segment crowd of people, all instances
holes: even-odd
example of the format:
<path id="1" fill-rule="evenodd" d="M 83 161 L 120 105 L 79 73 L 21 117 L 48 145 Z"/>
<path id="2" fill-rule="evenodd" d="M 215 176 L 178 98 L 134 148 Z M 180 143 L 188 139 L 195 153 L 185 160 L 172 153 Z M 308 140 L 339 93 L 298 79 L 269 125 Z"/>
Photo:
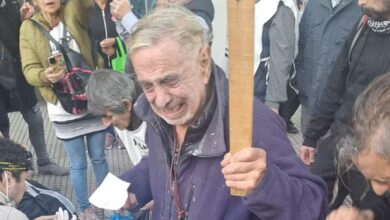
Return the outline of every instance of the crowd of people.
<path id="1" fill-rule="evenodd" d="M 82 220 L 99 219 L 88 199 L 87 154 L 91 162 L 98 186 L 109 172 L 105 149 L 118 139 L 115 129 L 126 130 L 129 134 L 143 132 L 142 142 L 149 149 L 148 154 L 126 172 L 117 174 L 123 180 L 131 184 L 127 191 L 128 197 L 122 209 L 135 213 L 146 206 L 153 219 L 215 219 L 378 220 L 390 219 L 390 4 L 390 0 L 258 0 L 255 4 L 255 50 L 253 123 L 252 146 L 230 154 L 227 74 L 212 60 L 211 45 L 218 40 L 213 38 L 214 7 L 212 0 L 158 0 L 154 1 L 104 0 L 36 0 L 30 1 L 0 0 L 0 219 L 29 219 L 18 207 L 22 200 L 33 162 L 31 153 L 23 146 L 10 140 L 10 124 L 7 112 L 19 111 L 28 125 L 31 143 L 36 155 L 39 175 L 70 175 L 72 188 L 77 200 L 78 218 Z M 85 92 L 80 100 L 88 102 L 88 111 L 70 112 L 56 88 L 75 71 L 88 74 L 88 83 L 82 86 Z M 41 98 L 57 137 L 62 142 L 71 165 L 69 169 L 58 166 L 48 155 L 45 142 L 43 120 L 38 102 Z M 301 130 L 304 140 L 297 154 L 286 134 L 299 132 L 290 119 L 301 104 Z M 35 218 L 39 220 L 64 220 L 77 218 L 62 210 Z M 243 197 L 230 195 L 230 187 L 247 192 Z M 347 195 L 353 201 L 348 208 L 344 206 Z M 77 56 L 77 64 L 72 63 Z"/>

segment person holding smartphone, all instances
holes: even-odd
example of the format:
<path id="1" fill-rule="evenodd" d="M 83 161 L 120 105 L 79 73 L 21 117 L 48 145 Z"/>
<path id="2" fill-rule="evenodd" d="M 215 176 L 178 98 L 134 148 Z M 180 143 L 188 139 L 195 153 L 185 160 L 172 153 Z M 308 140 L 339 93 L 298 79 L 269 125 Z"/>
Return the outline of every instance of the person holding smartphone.
<path id="1" fill-rule="evenodd" d="M 19 29 L 21 24 L 21 20 L 31 17 L 34 12 L 33 6 L 27 2 L 23 3 L 20 9 L 16 1 L 6 0 L 0 0 L 0 88 L 0 132 L 4 137 L 9 138 L 10 136 L 9 132 L 10 124 L 7 112 L 20 111 L 25 121 L 28 125 L 29 137 L 31 143 L 37 156 L 37 161 L 39 174 L 59 175 L 60 176 L 69 174 L 68 169 L 59 166 L 50 159 L 47 151 L 47 147 L 45 142 L 43 120 L 35 95 L 34 88 L 28 84 L 22 72 L 19 53 Z M 7 80 L 1 77 L 5 75 L 7 71 L 3 68 L 6 63 L 11 63 L 12 67 L 9 71 L 8 78 L 12 78 Z M 14 82 L 14 86 L 10 85 L 10 80 Z"/>
<path id="2" fill-rule="evenodd" d="M 104 149 L 104 133 L 105 128 L 100 118 L 86 112 L 81 114 L 71 114 L 65 111 L 57 97 L 52 90 L 52 85 L 62 79 L 66 73 L 66 68 L 61 65 L 57 62 L 53 65 L 49 64 L 48 59 L 53 56 L 55 59 L 60 49 L 56 47 L 32 21 L 26 21 L 21 25 L 20 42 L 22 65 L 24 73 L 28 82 L 39 89 L 40 93 L 47 103 L 48 114 L 50 119 L 53 123 L 56 135 L 63 143 L 70 161 L 71 182 L 81 211 L 80 220 L 86 219 L 91 220 L 98 219 L 91 206 L 88 200 L 87 157 L 87 152 L 90 159 L 95 175 L 97 184 L 100 184 L 108 173 L 108 166 Z M 88 34 L 88 25 L 89 17 L 94 5 L 94 0 L 70 0 L 66 1 L 56 0 L 47 1 L 43 0 L 33 0 L 39 10 L 32 18 L 47 30 L 54 39 L 59 42 L 66 42 L 70 49 L 79 53 L 91 69 L 100 68 L 104 67 L 102 59 L 98 59 L 97 64 L 94 60 L 92 50 L 93 45 Z"/>

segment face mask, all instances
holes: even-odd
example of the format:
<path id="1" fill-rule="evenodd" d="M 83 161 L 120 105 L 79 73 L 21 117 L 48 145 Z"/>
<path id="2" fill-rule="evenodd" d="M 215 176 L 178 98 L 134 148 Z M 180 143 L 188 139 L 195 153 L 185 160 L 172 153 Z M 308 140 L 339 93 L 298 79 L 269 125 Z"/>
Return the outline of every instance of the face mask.
<path id="1" fill-rule="evenodd" d="M 6 188 L 6 192 L 5 196 L 4 194 L 0 192 L 2 194 L 3 194 L 5 202 L 5 205 L 8 206 L 14 206 L 14 204 L 10 198 L 9 197 L 9 177 L 8 173 L 4 173 L 5 182 Z"/>

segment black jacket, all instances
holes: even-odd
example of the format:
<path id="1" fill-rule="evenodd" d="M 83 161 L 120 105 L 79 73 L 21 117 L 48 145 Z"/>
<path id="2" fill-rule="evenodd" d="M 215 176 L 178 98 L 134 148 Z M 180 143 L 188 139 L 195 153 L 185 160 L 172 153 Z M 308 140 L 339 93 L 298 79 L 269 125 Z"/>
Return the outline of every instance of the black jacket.
<path id="1" fill-rule="evenodd" d="M 110 4 L 111 0 L 108 0 L 103 11 L 96 3 L 91 16 L 89 24 L 89 29 L 93 43 L 95 47 L 99 52 L 102 56 L 104 58 L 105 68 L 110 68 L 109 63 L 113 57 L 110 58 L 101 51 L 100 42 L 106 38 L 114 38 L 118 36 L 116 31 L 115 24 L 111 17 L 112 17 L 109 4 Z M 116 45 L 113 46 L 116 48 Z"/>
<path id="2" fill-rule="evenodd" d="M 356 33 L 357 29 L 351 34 L 340 54 L 332 71 L 327 81 L 324 91 L 316 105 L 313 117 L 310 122 L 304 137 L 303 145 L 315 147 L 318 140 L 331 128 L 331 132 L 337 136 L 343 135 L 351 118 L 352 111 L 354 103 L 357 97 L 368 85 L 373 79 L 390 71 L 390 35 L 374 33 L 366 24 L 353 48 L 350 58 L 349 53 L 352 41 Z"/>
<path id="3" fill-rule="evenodd" d="M 15 75 L 16 83 L 16 87 L 10 91 L 11 96 L 9 102 L 13 105 L 7 107 L 8 111 L 16 111 L 22 108 L 27 108 L 31 107 L 37 103 L 37 100 L 34 92 L 34 88 L 28 84 L 22 72 L 21 67 L 19 49 L 19 30 L 21 23 L 19 10 L 19 6 L 14 2 L 16 1 L 5 0 L 5 6 L 0 8 L 0 39 L 6 46 L 8 50 L 11 54 L 15 61 L 13 67 Z"/>

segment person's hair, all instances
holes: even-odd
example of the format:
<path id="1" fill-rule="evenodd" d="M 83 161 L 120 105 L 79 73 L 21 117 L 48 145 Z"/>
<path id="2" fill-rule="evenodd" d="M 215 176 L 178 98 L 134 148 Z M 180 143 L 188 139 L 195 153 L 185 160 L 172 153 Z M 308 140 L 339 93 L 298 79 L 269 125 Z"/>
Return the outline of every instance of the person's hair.
<path id="1" fill-rule="evenodd" d="M 87 84 L 86 91 L 88 102 L 88 108 L 92 113 L 100 115 L 106 113 L 104 112 L 109 111 L 115 114 L 121 114 L 126 112 L 126 107 L 122 101 L 126 99 L 132 102 L 136 99 L 140 92 L 138 90 L 133 75 L 122 73 L 116 72 L 112 70 L 106 69 L 101 69 L 99 70 L 95 70 L 89 79 Z"/>
<path id="2" fill-rule="evenodd" d="M 352 165 L 352 158 L 360 152 L 368 151 L 372 151 L 385 160 L 390 162 L 390 72 L 377 78 L 372 82 L 368 86 L 359 96 L 356 100 L 352 115 L 351 122 L 346 137 L 340 142 L 338 159 L 339 165 L 339 172 L 346 172 Z"/>
<path id="3" fill-rule="evenodd" d="M 198 18 L 190 11 L 179 5 L 175 5 L 171 6 L 165 7 L 155 9 L 152 13 L 142 19 L 133 27 L 131 35 L 127 45 L 129 58 L 135 52 L 140 49 L 154 46 L 158 44 L 163 40 L 168 39 L 175 41 L 184 48 L 191 50 L 199 45 L 205 46 L 208 45 L 208 33 L 205 32 Z"/>
<path id="4" fill-rule="evenodd" d="M 25 164 L 26 160 L 26 156 L 28 152 L 23 146 L 5 138 L 0 138 L 0 162 L 4 163 L 19 164 Z M 27 170 L 9 170 L 0 166 L 0 181 L 2 181 L 2 175 L 4 171 L 9 171 L 16 180 L 16 181 L 20 183 L 22 171 L 23 172 Z"/>

